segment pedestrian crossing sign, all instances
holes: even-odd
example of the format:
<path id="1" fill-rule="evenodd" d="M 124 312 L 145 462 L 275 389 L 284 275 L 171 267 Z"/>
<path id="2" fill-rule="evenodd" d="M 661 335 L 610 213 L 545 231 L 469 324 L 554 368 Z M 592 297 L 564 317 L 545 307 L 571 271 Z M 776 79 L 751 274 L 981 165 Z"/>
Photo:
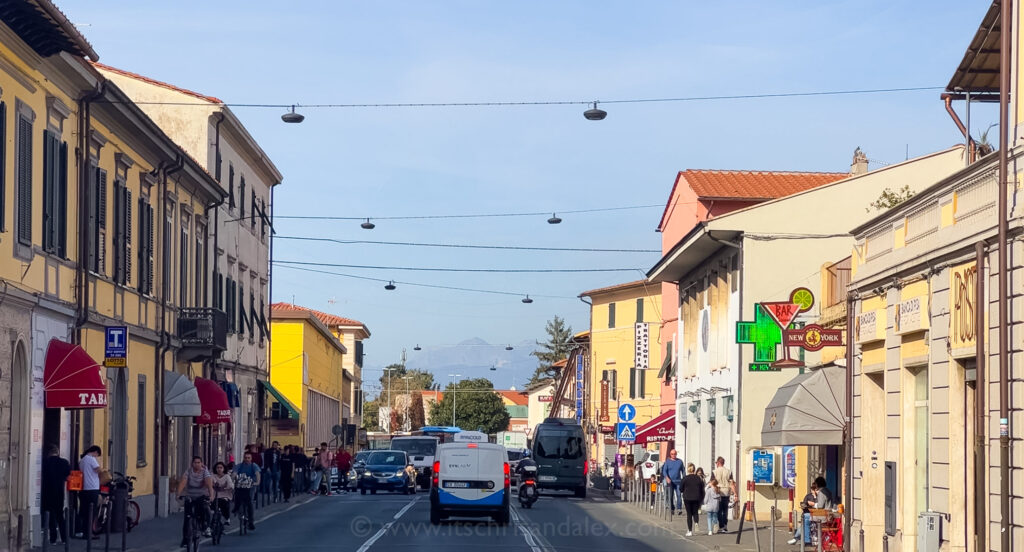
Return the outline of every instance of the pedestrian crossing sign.
<path id="1" fill-rule="evenodd" d="M 636 433 L 636 423 L 618 423 L 617 425 L 616 432 L 617 440 L 622 441 L 631 442 L 635 441 Z"/>

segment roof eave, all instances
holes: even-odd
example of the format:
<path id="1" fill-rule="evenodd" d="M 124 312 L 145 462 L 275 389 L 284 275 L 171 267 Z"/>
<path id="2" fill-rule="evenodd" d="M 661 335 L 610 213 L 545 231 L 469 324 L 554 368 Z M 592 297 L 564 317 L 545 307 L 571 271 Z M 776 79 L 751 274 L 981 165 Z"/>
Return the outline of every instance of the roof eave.
<path id="1" fill-rule="evenodd" d="M 723 242 L 733 239 L 743 233 L 737 230 L 725 230 L 717 231 L 719 236 L 712 236 L 711 231 L 705 222 L 697 226 L 671 250 L 653 267 L 647 272 L 648 280 L 653 283 L 677 282 L 715 252 L 724 246 Z"/>
<path id="2" fill-rule="evenodd" d="M 35 4 L 54 20 L 67 37 L 79 48 L 86 57 L 93 61 L 99 61 L 99 56 L 85 38 L 56 6 L 49 0 L 34 0 Z"/>

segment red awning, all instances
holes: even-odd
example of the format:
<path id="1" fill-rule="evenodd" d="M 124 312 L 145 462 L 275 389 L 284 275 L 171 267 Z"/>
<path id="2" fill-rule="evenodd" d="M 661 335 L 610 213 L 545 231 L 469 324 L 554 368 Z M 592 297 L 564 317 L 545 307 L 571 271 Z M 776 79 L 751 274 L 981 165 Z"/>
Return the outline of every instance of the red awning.
<path id="1" fill-rule="evenodd" d="M 637 429 L 635 444 L 640 445 L 657 442 L 667 442 L 675 439 L 675 410 L 671 410 L 663 413 L 657 417 Z"/>
<path id="2" fill-rule="evenodd" d="M 198 394 L 201 407 L 201 415 L 195 418 L 195 423 L 202 425 L 224 423 L 229 423 L 231 419 L 231 412 L 226 394 L 219 384 L 211 380 L 198 377 L 193 381 Z"/>
<path id="3" fill-rule="evenodd" d="M 107 404 L 107 391 L 100 369 L 100 364 L 90 357 L 81 346 L 65 342 L 58 339 L 51 339 L 47 347 L 45 358 L 44 377 L 45 407 L 50 408 L 87 409 L 105 408 Z"/>

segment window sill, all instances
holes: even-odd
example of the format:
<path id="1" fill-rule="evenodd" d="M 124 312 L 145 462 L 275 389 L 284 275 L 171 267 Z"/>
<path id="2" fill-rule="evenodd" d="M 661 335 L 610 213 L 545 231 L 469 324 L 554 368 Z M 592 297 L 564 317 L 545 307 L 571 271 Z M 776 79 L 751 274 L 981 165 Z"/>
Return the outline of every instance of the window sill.
<path id="1" fill-rule="evenodd" d="M 136 466 L 138 468 L 143 468 L 148 466 L 148 463 L 145 461 L 137 461 Z"/>

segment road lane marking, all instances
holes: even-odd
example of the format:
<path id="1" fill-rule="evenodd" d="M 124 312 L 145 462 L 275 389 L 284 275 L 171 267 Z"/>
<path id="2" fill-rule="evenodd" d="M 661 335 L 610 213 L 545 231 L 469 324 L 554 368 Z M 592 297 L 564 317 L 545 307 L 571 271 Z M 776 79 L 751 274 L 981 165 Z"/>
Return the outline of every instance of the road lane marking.
<path id="1" fill-rule="evenodd" d="M 533 552 L 544 552 L 544 547 L 540 544 L 539 539 L 535 536 L 530 528 L 526 526 L 516 508 L 510 508 L 510 513 L 513 520 L 519 527 L 524 537 L 524 539 Z"/>
<path id="2" fill-rule="evenodd" d="M 356 552 L 365 552 L 391 528 L 397 520 L 409 510 L 415 503 L 419 501 L 420 497 L 417 496 L 397 513 L 395 515 L 392 520 L 386 524 L 375 534 L 366 541 L 363 544 Z"/>

